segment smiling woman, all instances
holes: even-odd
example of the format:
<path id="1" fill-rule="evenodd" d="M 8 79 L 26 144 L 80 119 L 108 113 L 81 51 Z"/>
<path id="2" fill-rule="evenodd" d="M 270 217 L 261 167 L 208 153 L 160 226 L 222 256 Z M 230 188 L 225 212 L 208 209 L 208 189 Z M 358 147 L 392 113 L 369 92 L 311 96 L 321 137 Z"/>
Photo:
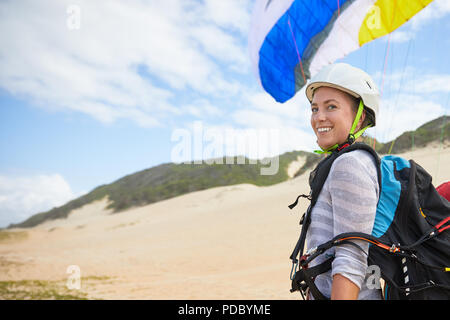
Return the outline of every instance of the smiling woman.
<path id="1" fill-rule="evenodd" d="M 352 144 L 368 128 L 374 126 L 379 104 L 379 94 L 375 84 L 369 75 L 365 72 L 359 69 L 344 63 L 338 63 L 326 67 L 310 82 L 306 89 L 306 93 L 307 97 L 311 103 L 311 125 L 318 139 L 318 144 L 325 153 L 348 144 Z"/>
<path id="2" fill-rule="evenodd" d="M 343 149 L 349 146 L 369 127 L 375 125 L 375 117 L 378 111 L 379 96 L 378 91 L 370 76 L 362 70 L 343 63 L 339 63 L 323 68 L 311 81 L 306 89 L 306 94 L 311 103 L 311 125 L 317 137 L 317 142 L 321 149 L 320 153 L 332 154 L 331 159 Z M 372 233 L 379 194 L 377 169 L 374 157 L 364 150 L 355 150 L 343 154 L 333 162 L 319 195 L 314 196 L 309 217 L 310 224 L 305 238 L 309 248 L 315 248 L 343 232 L 355 232 Z M 329 261 L 330 268 L 325 272 L 316 276 L 308 294 L 308 299 L 381 299 L 380 290 L 367 287 L 367 258 L 368 244 L 355 241 L 349 244 L 329 249 L 325 254 L 310 262 L 308 266 L 312 269 L 316 266 L 321 269 Z M 311 186 L 315 183 L 315 176 L 319 176 L 319 169 L 326 159 L 313 170 Z"/>

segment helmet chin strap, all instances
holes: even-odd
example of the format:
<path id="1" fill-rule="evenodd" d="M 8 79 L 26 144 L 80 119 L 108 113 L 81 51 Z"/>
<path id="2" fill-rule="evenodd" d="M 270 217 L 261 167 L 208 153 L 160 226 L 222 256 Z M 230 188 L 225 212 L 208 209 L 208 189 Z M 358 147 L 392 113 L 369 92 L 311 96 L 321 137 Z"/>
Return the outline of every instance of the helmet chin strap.
<path id="1" fill-rule="evenodd" d="M 350 145 L 364 133 L 366 129 L 367 129 L 372 126 L 370 125 L 369 125 L 355 133 L 354 132 L 361 117 L 364 108 L 364 104 L 361 98 L 360 101 L 358 109 L 349 134 L 346 141 L 340 145 L 336 144 L 326 149 L 316 150 L 313 152 L 320 154 L 330 154 L 335 150 L 346 144 Z"/>

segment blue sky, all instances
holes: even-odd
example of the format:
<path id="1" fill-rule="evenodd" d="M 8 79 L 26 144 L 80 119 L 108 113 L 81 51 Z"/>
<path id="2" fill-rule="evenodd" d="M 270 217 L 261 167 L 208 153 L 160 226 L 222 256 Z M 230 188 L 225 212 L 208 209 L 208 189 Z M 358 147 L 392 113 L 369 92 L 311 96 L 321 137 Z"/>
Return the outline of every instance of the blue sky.
<path id="1" fill-rule="evenodd" d="M 21 221 L 33 214 L 60 205 L 102 184 L 110 183 L 125 175 L 173 160 L 171 155 L 175 142 L 170 139 L 177 130 L 192 130 L 195 121 L 201 121 L 203 127 L 218 131 L 251 129 L 255 130 L 278 129 L 282 138 L 276 151 L 280 153 L 292 150 L 312 150 L 316 147 L 313 133 L 309 126 L 309 107 L 302 91 L 284 105 L 275 103 L 260 87 L 252 70 L 247 45 L 253 0 L 206 1 L 180 0 L 141 2 L 137 1 L 1 1 L 0 6 L 0 119 L 0 227 Z M 383 89 L 379 126 L 370 132 L 384 142 L 443 114 L 449 114 L 450 68 L 448 53 L 450 46 L 450 1 L 437 0 L 391 35 Z M 388 37 L 383 37 L 340 60 L 362 68 L 372 75 L 377 84 L 381 84 Z M 79 26 L 73 19 L 72 4 L 80 10 Z"/>

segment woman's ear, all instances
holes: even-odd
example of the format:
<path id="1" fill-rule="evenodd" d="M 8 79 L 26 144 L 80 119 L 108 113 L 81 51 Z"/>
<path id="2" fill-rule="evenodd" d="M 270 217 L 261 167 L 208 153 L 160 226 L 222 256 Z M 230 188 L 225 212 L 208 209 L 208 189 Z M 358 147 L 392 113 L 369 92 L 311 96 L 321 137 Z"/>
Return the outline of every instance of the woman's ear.
<path id="1" fill-rule="evenodd" d="M 354 131 L 357 132 L 361 129 L 362 129 L 362 124 L 363 124 L 366 117 L 366 111 L 364 108 L 363 111 L 357 125 L 357 129 Z"/>

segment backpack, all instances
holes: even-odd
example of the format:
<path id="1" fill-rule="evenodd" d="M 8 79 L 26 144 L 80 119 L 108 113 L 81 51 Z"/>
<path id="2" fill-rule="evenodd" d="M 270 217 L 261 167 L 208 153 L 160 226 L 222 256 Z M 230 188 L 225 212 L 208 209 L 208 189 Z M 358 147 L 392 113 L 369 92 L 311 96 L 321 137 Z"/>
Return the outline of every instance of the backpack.
<path id="1" fill-rule="evenodd" d="M 381 280 L 385 280 L 383 299 L 450 299 L 450 226 L 450 202 L 441 196 L 432 185 L 432 178 L 422 167 L 413 161 L 390 155 L 380 158 L 372 148 L 362 143 L 356 143 L 338 149 L 321 161 L 311 173 L 309 180 L 311 191 L 309 195 L 299 195 L 294 203 L 288 206 L 293 210 L 302 196 L 311 201 L 307 210 L 300 220 L 302 227 L 299 239 L 290 257 L 292 261 L 291 276 L 291 292 L 300 291 L 303 298 L 308 289 L 315 299 L 328 299 L 318 289 L 314 282 L 316 276 L 330 270 L 334 257 L 330 257 L 324 262 L 316 266 L 308 268 L 310 262 L 331 247 L 348 243 L 362 250 L 353 240 L 369 241 L 368 266 L 379 266 Z M 311 213 L 330 170 L 332 163 L 343 154 L 358 149 L 365 150 L 373 156 L 376 162 L 380 191 L 372 234 L 354 232 L 341 234 L 315 248 L 311 248 L 304 252 L 306 234 L 311 220 Z"/>

